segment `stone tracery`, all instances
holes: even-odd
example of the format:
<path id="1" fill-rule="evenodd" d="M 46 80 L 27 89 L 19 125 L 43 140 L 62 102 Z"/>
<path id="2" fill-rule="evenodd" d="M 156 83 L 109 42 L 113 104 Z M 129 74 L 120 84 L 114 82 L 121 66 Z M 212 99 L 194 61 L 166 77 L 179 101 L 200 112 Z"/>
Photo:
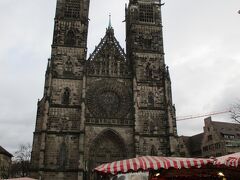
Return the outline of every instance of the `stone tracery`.
<path id="1" fill-rule="evenodd" d="M 131 105 L 131 96 L 130 92 L 122 83 L 114 81 L 109 81 L 101 80 L 103 81 L 95 82 L 94 84 L 87 92 L 87 106 L 89 110 L 92 114 L 92 116 L 100 117 L 117 118 L 125 117 L 129 112 Z"/>

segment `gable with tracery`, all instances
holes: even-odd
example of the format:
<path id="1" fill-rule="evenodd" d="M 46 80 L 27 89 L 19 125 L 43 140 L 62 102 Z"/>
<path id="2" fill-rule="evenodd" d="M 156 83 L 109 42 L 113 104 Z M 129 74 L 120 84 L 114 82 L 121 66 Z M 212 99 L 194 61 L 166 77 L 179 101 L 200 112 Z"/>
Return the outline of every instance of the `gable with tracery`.
<path id="1" fill-rule="evenodd" d="M 91 76 L 102 76 L 123 77 L 127 77 L 130 75 L 130 71 L 128 66 L 127 65 L 127 59 L 123 49 L 121 47 L 114 35 L 114 31 L 112 27 L 110 27 L 106 30 L 106 34 L 94 51 L 90 56 L 87 62 L 87 74 Z"/>

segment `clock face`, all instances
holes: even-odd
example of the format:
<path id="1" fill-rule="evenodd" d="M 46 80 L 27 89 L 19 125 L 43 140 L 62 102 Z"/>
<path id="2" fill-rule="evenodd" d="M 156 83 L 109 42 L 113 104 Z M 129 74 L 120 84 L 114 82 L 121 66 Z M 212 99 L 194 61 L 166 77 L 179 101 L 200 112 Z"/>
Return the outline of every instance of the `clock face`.
<path id="1" fill-rule="evenodd" d="M 92 116 L 102 118 L 119 118 L 123 117 L 127 115 L 131 106 L 131 97 L 130 93 L 127 89 L 122 83 L 114 81 L 106 81 L 102 80 L 104 81 L 98 81 L 96 82 L 88 89 L 86 99 L 86 103 L 89 110 L 92 115 Z"/>

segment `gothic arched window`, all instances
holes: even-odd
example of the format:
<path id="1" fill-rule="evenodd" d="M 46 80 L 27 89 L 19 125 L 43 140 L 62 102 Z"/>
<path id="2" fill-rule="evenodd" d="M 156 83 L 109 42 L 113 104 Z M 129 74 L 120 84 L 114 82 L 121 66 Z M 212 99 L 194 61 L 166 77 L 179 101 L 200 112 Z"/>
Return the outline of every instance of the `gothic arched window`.
<path id="1" fill-rule="evenodd" d="M 65 66 L 64 71 L 68 73 L 72 73 L 73 69 L 73 67 L 72 63 L 70 59 L 69 58 L 65 64 Z"/>
<path id="2" fill-rule="evenodd" d="M 76 44 L 76 40 L 75 33 L 71 30 L 69 30 L 66 35 L 65 38 L 65 45 L 75 46 L 74 45 Z"/>
<path id="3" fill-rule="evenodd" d="M 69 88 L 65 88 L 63 93 L 62 100 L 62 104 L 69 104 L 70 100 L 70 89 Z"/>
<path id="4" fill-rule="evenodd" d="M 59 163 L 59 168 L 64 169 L 66 165 L 67 157 L 67 147 L 65 143 L 62 143 L 60 146 L 59 156 L 58 160 L 59 159 L 58 165 Z"/>
<path id="5" fill-rule="evenodd" d="M 154 94 L 151 92 L 149 92 L 148 95 L 148 105 L 152 107 L 154 106 Z"/>
<path id="6" fill-rule="evenodd" d="M 153 156 L 157 156 L 157 150 L 155 146 L 153 144 L 151 147 L 150 155 Z"/>
<path id="7" fill-rule="evenodd" d="M 145 66 L 145 71 L 147 79 L 150 79 L 148 80 L 152 79 L 152 73 L 153 75 L 152 71 L 152 68 L 150 63 L 147 63 L 146 68 Z"/>

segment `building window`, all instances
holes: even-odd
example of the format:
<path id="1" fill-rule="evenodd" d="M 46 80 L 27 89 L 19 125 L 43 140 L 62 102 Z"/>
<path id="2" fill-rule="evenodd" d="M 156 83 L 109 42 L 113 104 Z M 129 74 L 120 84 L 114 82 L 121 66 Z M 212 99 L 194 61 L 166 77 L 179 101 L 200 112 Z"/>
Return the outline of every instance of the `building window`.
<path id="1" fill-rule="evenodd" d="M 73 66 L 71 61 L 70 58 L 69 58 L 65 64 L 64 72 L 65 71 L 67 73 L 72 73 L 73 69 Z"/>
<path id="2" fill-rule="evenodd" d="M 227 147 L 233 147 L 235 145 L 231 142 L 226 142 L 225 145 Z"/>
<path id="3" fill-rule="evenodd" d="M 63 44 L 70 46 L 74 46 L 76 44 L 76 40 L 75 33 L 71 30 L 69 30 L 66 35 L 65 38 L 65 43 Z"/>
<path id="4" fill-rule="evenodd" d="M 235 139 L 235 136 L 233 135 L 227 135 L 225 134 L 222 136 L 226 139 Z"/>
<path id="5" fill-rule="evenodd" d="M 157 156 L 157 151 L 155 146 L 153 145 L 152 144 L 150 155 L 153 156 Z"/>
<path id="6" fill-rule="evenodd" d="M 151 49 L 152 45 L 152 39 L 145 39 L 143 40 L 144 44 L 144 47 L 147 49 Z"/>
<path id="7" fill-rule="evenodd" d="M 146 68 L 145 66 L 145 71 L 147 79 L 150 80 L 152 79 L 153 71 L 150 63 L 147 63 Z"/>
<path id="8" fill-rule="evenodd" d="M 153 23 L 154 21 L 154 14 L 153 5 L 151 4 L 140 4 L 139 9 L 139 20 L 142 22 L 148 22 Z"/>
<path id="9" fill-rule="evenodd" d="M 215 150 L 214 144 L 209 145 L 209 148 L 208 149 L 212 151 Z"/>
<path id="10" fill-rule="evenodd" d="M 211 141 L 212 139 L 212 135 L 208 135 L 208 141 Z"/>
<path id="11" fill-rule="evenodd" d="M 67 157 L 67 147 L 65 143 L 62 143 L 60 146 L 59 158 L 59 162 L 58 165 L 59 163 L 59 168 L 64 169 L 66 165 Z"/>
<path id="12" fill-rule="evenodd" d="M 154 107 L 154 94 L 151 92 L 149 92 L 148 95 L 148 104 L 150 107 Z"/>
<path id="13" fill-rule="evenodd" d="M 70 18 L 79 18 L 80 16 L 80 0 L 66 0 L 64 15 L 65 17 Z"/>
<path id="14" fill-rule="evenodd" d="M 208 146 L 204 146 L 206 147 L 203 147 L 203 152 L 209 151 L 208 150 Z"/>
<path id="15" fill-rule="evenodd" d="M 215 145 L 215 149 L 220 149 L 220 143 L 216 143 Z"/>
<path id="16" fill-rule="evenodd" d="M 70 100 L 70 89 L 69 88 L 65 88 L 63 93 L 62 100 L 62 104 L 69 104 Z"/>

